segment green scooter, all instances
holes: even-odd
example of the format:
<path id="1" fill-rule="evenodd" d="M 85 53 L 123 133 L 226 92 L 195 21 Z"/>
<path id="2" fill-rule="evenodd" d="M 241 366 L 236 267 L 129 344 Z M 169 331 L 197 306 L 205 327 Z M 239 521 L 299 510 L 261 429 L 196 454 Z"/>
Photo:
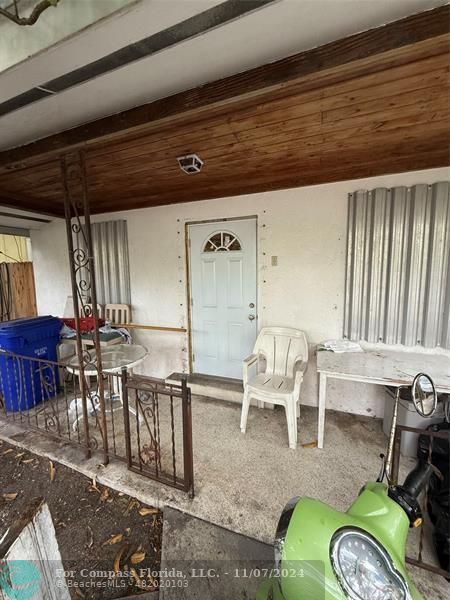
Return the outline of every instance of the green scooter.
<path id="1" fill-rule="evenodd" d="M 356 500 L 345 513 L 339 512 L 319 501 L 305 497 L 292 499 L 285 508 L 279 521 L 275 542 L 275 565 L 270 577 L 258 590 L 255 600 L 343 600 L 347 598 L 354 600 L 421 600 L 421 596 L 408 575 L 405 564 L 405 554 L 408 529 L 422 525 L 421 509 L 417 499 L 433 471 L 430 464 L 420 463 L 410 472 L 401 486 L 393 485 L 391 481 L 392 458 L 400 389 L 398 387 L 394 406 L 387 457 L 382 456 L 382 468 L 377 480 L 365 484 Z M 433 381 L 426 374 L 417 374 L 412 385 L 412 398 L 417 412 L 423 417 L 430 417 L 436 411 L 437 397 Z"/>

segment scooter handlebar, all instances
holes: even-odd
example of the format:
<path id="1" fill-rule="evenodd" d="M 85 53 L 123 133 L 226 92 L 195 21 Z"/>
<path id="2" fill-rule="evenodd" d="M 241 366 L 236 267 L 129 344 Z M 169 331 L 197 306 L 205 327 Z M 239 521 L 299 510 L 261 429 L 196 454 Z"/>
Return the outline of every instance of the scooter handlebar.
<path id="1" fill-rule="evenodd" d="M 414 498 L 417 498 L 427 483 L 432 473 L 433 469 L 432 465 L 423 461 L 419 461 L 415 467 L 407 476 L 402 486 L 402 487 L 408 494 Z"/>

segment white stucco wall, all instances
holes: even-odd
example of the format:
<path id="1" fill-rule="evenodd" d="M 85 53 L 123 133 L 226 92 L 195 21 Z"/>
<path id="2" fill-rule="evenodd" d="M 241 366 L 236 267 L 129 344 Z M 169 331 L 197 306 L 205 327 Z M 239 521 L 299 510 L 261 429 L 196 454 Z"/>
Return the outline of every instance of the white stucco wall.
<path id="1" fill-rule="evenodd" d="M 442 168 L 265 193 L 131 211 L 99 216 L 95 220 L 127 219 L 128 227 L 133 321 L 142 324 L 169 326 L 187 326 L 185 250 L 185 222 L 254 215 L 258 217 L 258 309 L 259 326 L 270 325 L 294 326 L 305 331 L 312 345 L 325 339 L 341 337 L 343 325 L 347 213 L 347 194 L 358 189 L 433 182 L 450 179 L 449 169 Z M 31 233 L 39 314 L 62 314 L 70 286 L 64 224 L 60 220 Z M 182 334 L 135 331 L 135 339 L 149 348 L 150 355 L 145 366 L 146 373 L 164 378 L 173 371 L 188 369 L 187 337 Z M 383 416 L 384 396 L 381 388 L 337 381 L 329 384 L 329 407 L 356 413 Z M 317 380 L 313 356 L 302 393 L 302 402 L 313 405 L 317 404 Z M 271 256 L 278 256 L 278 266 L 271 267 Z"/>

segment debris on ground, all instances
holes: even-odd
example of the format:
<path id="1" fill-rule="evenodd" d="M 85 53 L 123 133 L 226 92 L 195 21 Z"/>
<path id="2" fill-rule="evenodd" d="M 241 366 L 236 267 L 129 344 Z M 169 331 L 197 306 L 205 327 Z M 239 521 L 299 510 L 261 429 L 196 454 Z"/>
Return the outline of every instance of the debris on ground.
<path id="1" fill-rule="evenodd" d="M 158 580 L 153 575 L 159 571 L 160 562 L 162 527 L 162 513 L 156 508 L 144 506 L 136 499 L 102 485 L 69 468 L 2 442 L 0 455 L 0 539 L 13 519 L 21 515 L 35 497 L 43 497 L 48 504 L 53 520 L 65 571 L 72 571 L 65 579 L 71 582 L 70 593 L 73 600 L 111 600 L 154 590 L 158 588 Z M 93 581 L 96 585 L 87 587 L 86 583 Z"/>

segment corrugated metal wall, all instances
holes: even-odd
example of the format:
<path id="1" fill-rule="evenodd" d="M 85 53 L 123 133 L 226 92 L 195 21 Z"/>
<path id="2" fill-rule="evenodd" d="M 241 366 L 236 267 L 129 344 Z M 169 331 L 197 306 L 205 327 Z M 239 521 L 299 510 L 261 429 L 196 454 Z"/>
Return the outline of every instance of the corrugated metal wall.
<path id="1" fill-rule="evenodd" d="M 344 338 L 410 346 L 419 345 L 430 348 L 438 346 L 450 348 L 450 182 L 441 182 L 433 185 L 417 185 L 412 187 L 380 188 L 369 191 L 358 191 L 349 195 L 347 263 Z"/>
<path id="2" fill-rule="evenodd" d="M 99 304 L 114 303 L 121 303 L 131 305 L 127 226 L 127 222 L 123 220 L 117 220 L 92 224 L 92 234 L 97 290 L 97 300 Z"/>

